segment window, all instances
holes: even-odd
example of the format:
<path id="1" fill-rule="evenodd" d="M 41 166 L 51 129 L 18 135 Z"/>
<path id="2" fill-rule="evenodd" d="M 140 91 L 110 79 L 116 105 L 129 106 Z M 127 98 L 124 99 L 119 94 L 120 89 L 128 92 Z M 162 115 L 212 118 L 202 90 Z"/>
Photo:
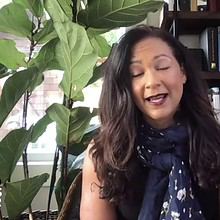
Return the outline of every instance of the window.
<path id="1" fill-rule="evenodd" d="M 52 70 L 54 71 L 50 71 L 44 72 L 44 82 L 39 86 L 35 89 L 31 95 L 28 106 L 27 121 L 27 128 L 36 123 L 39 119 L 43 117 L 47 108 L 53 103 L 62 103 L 63 97 L 63 92 L 59 88 L 59 84 L 62 79 L 63 73 L 62 71 Z M 53 160 L 53 155 L 55 150 L 56 144 L 56 127 L 55 123 L 51 123 L 47 128 L 44 134 L 38 139 L 36 143 L 30 143 L 28 147 L 28 151 L 29 161 L 47 161 Z M 16 105 L 0 129 L 0 140 L 3 139 L 8 132 L 14 129 L 22 127 L 23 101 L 23 96 Z M 75 103 L 75 106 L 79 105 L 83 106 L 92 107 L 98 107 L 98 102 L 101 90 L 102 80 L 100 80 L 93 84 L 89 86 L 83 90 L 84 95 L 85 99 L 84 102 L 79 102 Z M 0 39 L 11 39 L 15 40 L 18 49 L 27 54 L 28 54 L 30 42 L 27 40 L 22 39 L 18 37 L 3 33 L 0 33 Z M 125 28 L 120 28 L 104 34 L 109 44 L 111 45 L 118 40 L 121 35 L 125 32 Z M 2 89 L 7 77 L 0 79 L 0 95 L 2 90 Z M 9 3 L 9 0 L 4 0 L 6 1 L 1 1 L 0 8 L 5 4 Z M 96 124 L 98 123 L 98 117 L 92 119 L 91 123 Z M 39 46 L 36 50 L 40 50 Z"/>

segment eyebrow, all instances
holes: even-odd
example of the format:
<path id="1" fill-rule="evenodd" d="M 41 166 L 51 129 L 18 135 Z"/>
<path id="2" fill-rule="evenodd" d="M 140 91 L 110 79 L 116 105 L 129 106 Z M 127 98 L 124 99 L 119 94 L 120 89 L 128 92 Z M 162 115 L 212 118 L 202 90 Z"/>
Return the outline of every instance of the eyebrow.
<path id="1" fill-rule="evenodd" d="M 172 58 L 168 55 L 166 54 L 161 54 L 157 55 L 152 59 L 155 60 L 159 58 L 164 56 L 170 59 Z M 130 64 L 138 63 L 139 64 L 143 63 L 139 60 L 134 60 L 136 59 L 132 60 L 131 59 Z"/>

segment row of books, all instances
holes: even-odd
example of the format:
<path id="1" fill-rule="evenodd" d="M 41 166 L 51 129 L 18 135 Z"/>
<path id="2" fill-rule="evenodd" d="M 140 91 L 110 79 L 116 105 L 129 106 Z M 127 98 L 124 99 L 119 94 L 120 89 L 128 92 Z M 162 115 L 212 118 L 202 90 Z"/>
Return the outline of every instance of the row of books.
<path id="1" fill-rule="evenodd" d="M 203 50 L 205 58 L 205 62 L 202 69 L 209 71 L 211 71 L 220 72 L 220 26 L 216 27 L 208 27 L 204 29 L 200 35 L 200 48 Z"/>
<path id="2" fill-rule="evenodd" d="M 209 99 L 212 106 L 219 122 L 220 122 L 220 88 L 218 87 L 213 87 L 209 89 Z"/>
<path id="3" fill-rule="evenodd" d="M 219 12 L 220 10 L 220 0 L 169 0 L 165 1 L 167 2 L 169 6 L 169 10 L 171 11 L 175 10 L 175 6 L 178 11 L 204 11 Z"/>
<path id="4" fill-rule="evenodd" d="M 219 12 L 220 12 L 220 1 L 218 0 L 208 0 L 208 5 L 207 3 L 208 9 L 208 11 Z"/>
<path id="5" fill-rule="evenodd" d="M 198 0 L 178 0 L 178 4 L 180 12 L 181 11 L 207 11 L 207 1 L 204 2 L 204 1 L 199 2 Z"/>

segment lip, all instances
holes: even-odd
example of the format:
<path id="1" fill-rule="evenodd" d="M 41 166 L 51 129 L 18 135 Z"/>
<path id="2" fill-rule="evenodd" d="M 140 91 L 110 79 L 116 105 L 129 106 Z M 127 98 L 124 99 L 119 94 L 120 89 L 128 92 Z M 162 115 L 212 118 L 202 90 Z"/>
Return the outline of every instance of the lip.
<path id="1" fill-rule="evenodd" d="M 166 96 L 169 94 L 167 93 L 156 93 L 158 94 L 148 96 L 144 99 L 147 100 L 148 100 L 155 97 L 162 96 Z"/>
<path id="2" fill-rule="evenodd" d="M 151 105 L 155 106 L 159 106 L 165 103 L 167 99 L 168 95 L 167 93 L 160 93 L 160 94 L 148 96 L 149 97 L 145 98 L 145 102 L 146 102 Z"/>

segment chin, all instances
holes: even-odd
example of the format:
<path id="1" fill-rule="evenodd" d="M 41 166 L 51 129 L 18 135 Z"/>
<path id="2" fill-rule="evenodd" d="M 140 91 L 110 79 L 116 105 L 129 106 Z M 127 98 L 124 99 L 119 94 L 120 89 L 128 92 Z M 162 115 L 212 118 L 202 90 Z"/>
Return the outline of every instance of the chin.
<path id="1" fill-rule="evenodd" d="M 173 115 L 172 117 L 168 116 L 170 117 L 167 116 L 161 117 L 161 114 L 159 118 L 159 115 L 157 118 L 156 116 L 152 117 L 148 118 L 150 117 L 145 118 L 148 123 L 152 126 L 156 128 L 161 129 L 166 128 L 172 125 L 174 122 Z"/>

